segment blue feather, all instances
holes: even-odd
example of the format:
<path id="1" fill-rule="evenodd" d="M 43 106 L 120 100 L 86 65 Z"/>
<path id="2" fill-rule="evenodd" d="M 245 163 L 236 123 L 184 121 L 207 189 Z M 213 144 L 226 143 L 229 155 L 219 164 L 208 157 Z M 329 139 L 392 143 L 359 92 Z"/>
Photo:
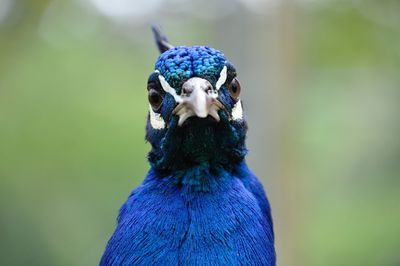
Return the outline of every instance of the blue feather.
<path id="1" fill-rule="evenodd" d="M 270 216 L 269 206 L 261 185 L 248 169 L 244 162 L 236 167 L 236 175 L 223 169 L 219 169 L 218 175 L 214 175 L 205 168 L 190 169 L 183 178 L 184 185 L 176 186 L 175 176 L 161 178 L 155 169 L 150 170 L 142 185 L 133 191 L 121 209 L 118 219 L 118 226 L 108 244 L 100 264 L 105 265 L 275 265 L 275 254 L 273 242 L 272 222 Z M 207 178 L 207 184 L 193 184 L 192 180 L 195 175 L 198 179 Z"/>

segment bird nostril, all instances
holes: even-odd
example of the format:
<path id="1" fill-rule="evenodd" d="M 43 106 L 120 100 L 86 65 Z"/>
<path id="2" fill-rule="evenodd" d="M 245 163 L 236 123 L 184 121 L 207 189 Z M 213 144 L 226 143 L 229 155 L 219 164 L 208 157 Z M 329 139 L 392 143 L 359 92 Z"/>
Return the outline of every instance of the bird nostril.
<path id="1" fill-rule="evenodd" d="M 183 87 L 182 90 L 182 95 L 188 96 L 189 94 L 190 96 L 190 91 L 187 87 Z"/>

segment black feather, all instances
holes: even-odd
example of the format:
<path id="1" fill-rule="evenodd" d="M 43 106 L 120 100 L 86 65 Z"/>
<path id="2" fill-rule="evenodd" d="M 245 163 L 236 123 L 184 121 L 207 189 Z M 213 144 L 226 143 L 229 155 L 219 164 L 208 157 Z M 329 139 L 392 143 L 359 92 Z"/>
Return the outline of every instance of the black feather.
<path id="1" fill-rule="evenodd" d="M 167 38 L 160 30 L 160 28 L 155 25 L 152 25 L 152 29 L 157 46 L 160 52 L 161 53 L 162 53 L 174 47 L 170 44 Z"/>

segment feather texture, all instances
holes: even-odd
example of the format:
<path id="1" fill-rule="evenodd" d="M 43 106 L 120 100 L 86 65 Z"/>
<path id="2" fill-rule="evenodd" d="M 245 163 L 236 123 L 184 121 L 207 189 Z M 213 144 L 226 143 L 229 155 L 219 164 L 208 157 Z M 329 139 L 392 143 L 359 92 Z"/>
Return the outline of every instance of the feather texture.
<path id="1" fill-rule="evenodd" d="M 182 179 L 181 185 L 176 185 L 176 177 L 172 176 L 161 178 L 154 169 L 150 170 L 142 185 L 133 191 L 120 210 L 117 229 L 108 244 L 100 264 L 105 265 L 275 265 L 272 224 L 269 205 L 261 185 L 245 164 L 241 162 L 232 173 L 222 169 L 213 174 L 205 168 L 195 168 L 188 171 Z M 193 179 L 207 179 L 207 183 L 193 183 Z"/>

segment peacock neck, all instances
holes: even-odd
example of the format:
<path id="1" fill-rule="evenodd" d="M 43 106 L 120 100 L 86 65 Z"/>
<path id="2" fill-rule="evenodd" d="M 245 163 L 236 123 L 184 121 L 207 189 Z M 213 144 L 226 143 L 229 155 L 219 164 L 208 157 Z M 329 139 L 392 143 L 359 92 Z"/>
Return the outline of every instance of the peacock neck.
<path id="1" fill-rule="evenodd" d="M 243 161 L 247 151 L 245 144 L 245 131 L 240 127 L 237 128 L 228 123 L 211 123 L 205 119 L 204 120 L 193 118 L 191 125 L 186 127 L 177 127 L 169 129 L 167 131 L 159 141 L 151 141 L 152 145 L 152 149 L 147 156 L 152 167 L 163 175 L 169 175 L 177 173 L 194 173 L 198 172 L 213 173 L 220 171 L 220 169 L 230 170 Z"/>
<path id="2" fill-rule="evenodd" d="M 169 184 L 170 186 L 174 186 L 178 188 L 182 188 L 186 191 L 190 191 L 197 192 L 201 191 L 206 192 L 213 191 L 221 188 L 221 186 L 225 186 L 233 177 L 238 177 L 242 176 L 243 170 L 244 168 L 248 169 L 244 160 L 243 159 L 241 162 L 230 164 L 228 167 L 216 164 L 215 165 L 205 162 L 187 168 L 176 170 L 166 173 L 158 170 L 152 167 L 150 171 L 154 172 L 161 182 Z"/>

